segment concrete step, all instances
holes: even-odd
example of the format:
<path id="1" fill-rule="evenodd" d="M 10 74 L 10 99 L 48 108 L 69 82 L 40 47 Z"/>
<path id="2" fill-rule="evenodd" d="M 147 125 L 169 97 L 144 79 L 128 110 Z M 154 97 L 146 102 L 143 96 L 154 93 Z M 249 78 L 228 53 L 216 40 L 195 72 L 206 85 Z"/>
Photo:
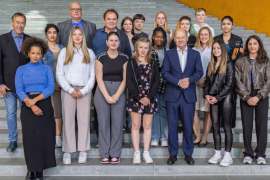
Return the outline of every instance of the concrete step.
<path id="1" fill-rule="evenodd" d="M 234 129 L 233 140 L 233 142 L 243 142 L 243 130 L 241 129 Z M 8 130 L 6 129 L 0 129 L 0 143 L 2 143 L 9 142 L 8 137 Z M 123 142 L 132 142 L 131 134 L 127 133 L 125 134 L 123 134 Z M 97 138 L 96 134 L 92 133 L 91 132 L 90 138 L 90 142 L 97 142 Z M 18 142 L 22 142 L 22 130 L 20 129 L 18 129 Z M 211 131 L 208 135 L 208 139 L 207 137 L 208 142 L 214 142 L 213 138 L 213 134 Z M 257 131 L 253 130 L 252 135 L 252 142 L 257 142 L 256 137 L 256 132 Z M 179 142 L 183 142 L 183 133 L 178 133 L 178 140 Z M 268 138 L 267 142 L 270 142 L 270 129 L 268 129 L 267 140 Z M 223 133 L 221 133 L 222 142 L 225 142 L 225 134 Z M 143 142 L 143 133 L 141 133 L 140 136 L 140 142 Z"/>
<path id="2" fill-rule="evenodd" d="M 9 143 L 0 143 L 0 158 L 24 158 L 24 152 L 23 145 L 22 143 L 18 143 L 18 147 L 17 148 L 14 152 L 10 153 L 11 152 L 6 152 L 6 147 L 7 147 Z M 194 151 L 192 156 L 195 158 L 210 158 L 213 156 L 214 152 L 214 144 L 213 142 L 209 142 L 207 146 L 202 148 L 201 148 L 197 146 L 194 147 Z M 168 158 L 169 156 L 168 147 L 163 147 L 159 146 L 157 147 L 150 147 L 149 151 L 150 153 L 152 158 Z M 134 149 L 132 143 L 133 142 L 124 142 L 122 146 L 122 149 L 121 158 L 133 158 Z M 243 158 L 244 156 L 243 152 L 245 151 L 243 143 L 233 143 L 231 154 L 232 158 Z M 99 148 L 95 148 L 96 143 L 91 143 L 91 147 L 93 147 L 88 151 L 87 152 L 87 157 L 90 158 L 100 158 L 99 152 Z M 183 152 L 182 143 L 179 143 L 178 159 L 179 158 L 184 158 L 185 156 Z M 56 148 L 55 150 L 56 158 L 62 158 L 63 156 L 62 148 Z M 267 158 L 270 154 L 270 143 L 267 147 L 266 152 L 266 153 Z M 78 158 L 79 156 L 79 152 L 77 152 L 72 154 L 72 158 Z M 142 154 L 143 152 L 143 143 L 140 143 L 140 150 Z M 252 143 L 252 147 L 255 149 L 257 145 L 257 143 Z M 225 146 L 223 142 L 222 147 L 222 151 L 224 151 Z"/>
<path id="3" fill-rule="evenodd" d="M 154 158 L 154 164 L 147 164 L 143 162 L 139 165 L 134 165 L 131 158 L 122 158 L 120 164 L 116 165 L 102 165 L 100 162 L 100 158 L 89 158 L 85 164 L 78 164 L 76 159 L 72 159 L 71 165 L 63 165 L 61 159 L 56 159 L 57 163 L 57 167 L 51 168 L 44 171 L 44 176 L 98 176 L 102 175 L 111 176 L 123 176 L 127 175 L 132 176 L 160 176 L 164 175 L 170 176 L 185 175 L 185 176 L 189 175 L 193 176 L 194 175 L 199 176 L 212 175 L 270 175 L 269 168 L 270 159 L 266 159 L 267 165 L 261 166 L 257 165 L 255 161 L 253 161 L 252 165 L 246 165 L 242 163 L 243 158 L 233 158 L 234 163 L 228 167 L 225 168 L 218 165 L 209 164 L 208 161 L 209 158 L 195 158 L 195 166 L 192 167 L 185 162 L 182 158 L 176 161 L 175 165 L 171 166 L 167 166 L 167 158 Z M 24 159 L 0 159 L 0 176 L 24 176 L 27 170 Z"/>

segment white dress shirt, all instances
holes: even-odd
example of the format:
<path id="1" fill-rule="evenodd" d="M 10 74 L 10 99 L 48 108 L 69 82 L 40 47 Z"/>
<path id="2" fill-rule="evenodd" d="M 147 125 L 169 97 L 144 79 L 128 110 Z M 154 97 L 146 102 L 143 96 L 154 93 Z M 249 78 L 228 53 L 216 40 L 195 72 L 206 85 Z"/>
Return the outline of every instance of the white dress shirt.
<path id="1" fill-rule="evenodd" d="M 183 51 L 177 47 L 177 51 L 179 59 L 180 65 L 182 72 L 183 73 L 185 69 L 187 61 L 187 56 L 188 50 L 187 45 L 184 50 L 185 51 Z M 179 84 L 181 80 L 181 78 L 178 83 Z"/>
<path id="2" fill-rule="evenodd" d="M 65 58 L 66 54 L 66 48 L 63 48 L 60 53 L 58 59 L 56 71 L 56 78 L 57 82 L 65 92 L 66 90 L 71 95 L 74 90 L 74 88 L 70 85 L 77 86 L 81 86 L 84 88 L 80 90 L 82 94 L 83 95 L 84 95 L 88 93 L 93 89 L 95 82 L 95 60 L 96 58 L 94 52 L 90 49 L 88 49 L 91 61 L 89 64 L 83 63 L 82 62 L 83 58 L 83 54 L 81 49 L 77 50 L 78 49 L 74 48 L 74 54 L 72 62 L 66 65 L 64 65 Z"/>
<path id="3" fill-rule="evenodd" d="M 198 50 L 196 47 L 192 48 L 200 53 L 200 55 L 203 69 L 203 77 L 206 77 L 207 71 L 206 73 L 208 65 L 211 60 L 211 52 L 212 48 L 207 46 L 204 50 L 204 52 L 200 46 Z"/>

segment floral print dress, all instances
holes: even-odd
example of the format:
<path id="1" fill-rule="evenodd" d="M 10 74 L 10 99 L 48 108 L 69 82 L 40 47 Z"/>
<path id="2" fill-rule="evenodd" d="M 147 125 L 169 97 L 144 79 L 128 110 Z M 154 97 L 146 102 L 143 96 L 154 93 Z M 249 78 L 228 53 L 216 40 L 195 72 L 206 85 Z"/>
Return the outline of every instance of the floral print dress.
<path id="1" fill-rule="evenodd" d="M 140 71 L 136 71 L 136 75 L 138 80 L 139 88 L 139 96 L 143 98 L 143 97 L 147 97 L 147 95 L 149 91 L 149 86 L 152 73 L 152 69 L 151 64 L 145 64 L 147 65 L 137 63 L 139 70 Z M 150 99 L 149 105 L 147 106 L 145 106 L 136 100 L 129 96 L 130 97 L 127 101 L 127 110 L 129 113 L 132 112 L 151 114 L 157 113 L 158 111 L 157 106 L 158 108 L 158 104 L 156 96 L 153 97 L 155 98 Z"/>

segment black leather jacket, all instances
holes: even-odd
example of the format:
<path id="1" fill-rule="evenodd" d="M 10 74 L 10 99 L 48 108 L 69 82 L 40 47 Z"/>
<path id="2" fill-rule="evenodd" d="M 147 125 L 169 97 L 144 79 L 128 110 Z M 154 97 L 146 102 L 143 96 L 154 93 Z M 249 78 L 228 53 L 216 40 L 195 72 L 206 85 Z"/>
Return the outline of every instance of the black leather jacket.
<path id="1" fill-rule="evenodd" d="M 204 98 L 206 95 L 210 95 L 216 97 L 217 100 L 220 101 L 225 98 L 226 98 L 229 93 L 233 90 L 235 82 L 235 75 L 234 66 L 232 62 L 228 60 L 226 68 L 226 73 L 225 75 L 221 74 L 219 74 L 219 67 L 215 74 L 211 74 L 211 76 L 206 76 L 206 78 L 204 86 Z"/>

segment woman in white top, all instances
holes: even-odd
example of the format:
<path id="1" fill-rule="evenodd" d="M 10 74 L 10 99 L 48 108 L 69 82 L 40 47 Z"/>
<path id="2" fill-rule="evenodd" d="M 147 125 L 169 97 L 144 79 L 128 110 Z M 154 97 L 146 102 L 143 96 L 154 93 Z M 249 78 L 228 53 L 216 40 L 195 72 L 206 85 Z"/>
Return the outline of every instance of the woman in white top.
<path id="1" fill-rule="evenodd" d="M 77 26 L 72 28 L 70 33 L 69 40 L 67 47 L 62 50 L 59 55 L 57 64 L 56 75 L 57 82 L 62 88 L 61 94 L 62 98 L 63 113 L 63 140 L 62 149 L 64 153 L 63 158 L 63 164 L 71 164 L 71 159 L 70 157 L 71 153 L 76 152 L 75 120 L 75 113 L 77 109 L 78 140 L 78 147 L 77 147 L 80 152 L 78 163 L 85 163 L 86 161 L 87 155 L 86 151 L 90 149 L 90 115 L 91 95 L 91 91 L 94 85 L 95 81 L 95 71 L 94 67 L 95 63 L 95 55 L 92 50 L 87 48 L 86 44 L 86 40 L 83 29 Z"/>
<path id="2" fill-rule="evenodd" d="M 172 36 L 172 29 L 171 31 L 168 27 L 168 19 L 166 13 L 163 11 L 159 11 L 156 15 L 154 25 L 154 27 L 152 31 L 149 32 L 148 39 L 152 42 L 153 31 L 154 29 L 158 27 L 162 27 L 166 33 L 167 35 L 167 39 L 169 40 Z M 167 43 L 166 48 L 169 49 L 170 43 L 169 45 L 169 41 L 167 41 Z"/>
<path id="3" fill-rule="evenodd" d="M 195 105 L 195 109 L 194 120 L 193 128 L 195 136 L 194 145 L 198 145 L 200 147 L 205 147 L 207 144 L 207 137 L 209 133 L 212 124 L 210 116 L 210 105 L 207 101 L 207 100 L 203 98 L 203 94 L 204 92 L 203 88 L 206 75 L 207 68 L 209 63 L 211 59 L 211 48 L 213 43 L 213 39 L 211 31 L 208 27 L 202 27 L 199 31 L 195 46 L 193 49 L 197 50 L 200 54 L 203 68 L 203 77 L 196 83 L 196 87 L 197 101 Z M 198 111 L 202 111 L 205 113 L 204 114 L 203 136 L 201 140 L 200 124 L 200 121 L 198 115 Z"/>

